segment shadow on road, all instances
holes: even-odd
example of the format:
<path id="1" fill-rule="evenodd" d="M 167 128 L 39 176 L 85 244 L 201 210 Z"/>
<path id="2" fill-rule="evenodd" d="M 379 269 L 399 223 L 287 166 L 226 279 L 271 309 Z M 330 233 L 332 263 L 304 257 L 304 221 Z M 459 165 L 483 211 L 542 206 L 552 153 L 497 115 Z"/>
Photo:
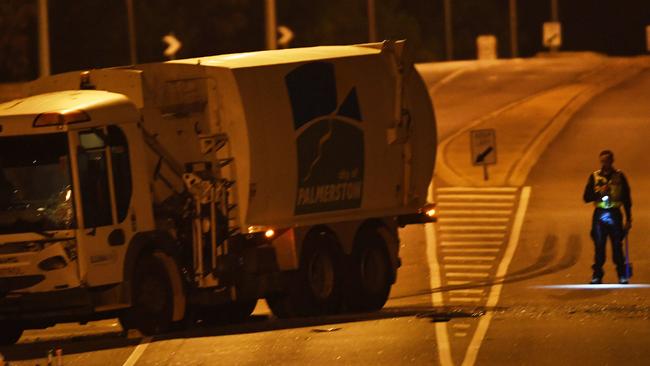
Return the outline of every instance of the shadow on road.
<path id="1" fill-rule="evenodd" d="M 559 251 L 558 248 L 558 238 L 554 235 L 549 235 L 545 238 L 540 255 L 535 262 L 530 265 L 501 277 L 497 277 L 483 281 L 476 281 L 461 285 L 444 286 L 427 291 L 395 297 L 394 299 L 406 298 L 425 295 L 433 293 L 457 290 L 489 287 L 498 284 L 505 284 L 519 282 L 558 272 L 569 268 L 575 265 L 579 260 L 582 250 L 582 244 L 579 235 L 574 234 L 569 236 L 563 254 L 556 263 L 554 263 Z M 602 296 L 607 290 L 595 292 L 590 296 Z M 583 297 L 584 295 L 577 295 Z"/>
<path id="2" fill-rule="evenodd" d="M 378 312 L 336 315 L 306 318 L 280 319 L 268 316 L 252 316 L 248 322 L 237 324 L 225 324 L 214 326 L 197 324 L 183 330 L 177 331 L 154 337 L 152 342 L 182 338 L 188 338 L 211 337 L 253 333 L 288 329 L 312 327 L 312 332 L 333 332 L 339 330 L 338 324 L 404 317 L 415 317 L 421 319 L 428 319 L 432 322 L 446 322 L 456 318 L 478 317 L 484 314 L 480 311 L 469 311 L 456 308 L 435 308 L 428 306 L 415 306 L 411 307 L 396 307 L 386 308 Z M 113 332 L 94 335 L 88 335 L 21 343 L 8 347 L 0 347 L 0 351 L 8 361 L 21 361 L 39 359 L 44 359 L 49 349 L 62 348 L 64 355 L 86 353 L 101 350 L 134 347 L 142 341 L 143 337 L 129 338 L 122 332 Z"/>

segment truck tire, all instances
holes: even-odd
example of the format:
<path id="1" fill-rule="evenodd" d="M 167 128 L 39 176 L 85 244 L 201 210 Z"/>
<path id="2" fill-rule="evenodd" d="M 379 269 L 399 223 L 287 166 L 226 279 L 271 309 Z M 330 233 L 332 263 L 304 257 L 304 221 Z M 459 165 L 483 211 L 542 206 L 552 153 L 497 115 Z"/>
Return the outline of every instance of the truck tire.
<path id="1" fill-rule="evenodd" d="M 392 283 L 392 271 L 385 243 L 380 233 L 373 229 L 363 229 L 352 253 L 349 270 L 349 279 L 346 297 L 349 309 L 353 311 L 375 311 L 381 309 L 387 301 Z"/>
<path id="2" fill-rule="evenodd" d="M 173 294 L 169 276 L 163 263 L 154 254 L 146 254 L 137 262 L 133 280 L 132 306 L 120 319 L 122 325 L 125 329 L 134 328 L 138 330 L 145 335 L 153 335 L 163 333 L 169 330 L 172 324 L 173 310 Z"/>
<path id="3" fill-rule="evenodd" d="M 19 340 L 23 333 L 23 329 L 20 325 L 10 322 L 2 322 L 0 325 L 0 346 L 4 346 L 11 345 L 15 344 Z"/>
<path id="4" fill-rule="evenodd" d="M 303 247 L 299 270 L 289 274 L 285 293 L 268 296 L 266 300 L 273 313 L 280 318 L 299 317 L 338 313 L 341 308 L 342 297 L 343 267 L 341 263 L 342 253 L 330 236 L 319 234 L 308 236 Z"/>

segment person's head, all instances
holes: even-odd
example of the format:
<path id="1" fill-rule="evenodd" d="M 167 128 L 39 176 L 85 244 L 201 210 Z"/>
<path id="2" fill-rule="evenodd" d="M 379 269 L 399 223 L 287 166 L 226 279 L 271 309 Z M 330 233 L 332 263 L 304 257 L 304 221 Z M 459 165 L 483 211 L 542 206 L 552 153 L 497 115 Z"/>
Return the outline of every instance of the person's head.
<path id="1" fill-rule="evenodd" d="M 604 150 L 600 152 L 599 157 L 600 162 L 602 171 L 603 170 L 608 171 L 612 169 L 614 160 L 614 155 L 612 151 L 608 150 Z"/>

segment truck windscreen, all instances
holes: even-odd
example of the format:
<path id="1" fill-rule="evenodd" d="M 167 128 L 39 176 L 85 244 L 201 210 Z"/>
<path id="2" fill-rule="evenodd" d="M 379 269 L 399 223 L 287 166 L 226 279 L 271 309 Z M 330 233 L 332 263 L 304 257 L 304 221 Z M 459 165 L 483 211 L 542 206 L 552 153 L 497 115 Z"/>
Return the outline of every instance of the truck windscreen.
<path id="1" fill-rule="evenodd" d="M 3 137 L 0 140 L 0 233 L 41 232 L 47 230 L 55 230 L 68 229 L 74 227 L 74 215 L 69 158 L 68 139 L 65 133 Z"/>

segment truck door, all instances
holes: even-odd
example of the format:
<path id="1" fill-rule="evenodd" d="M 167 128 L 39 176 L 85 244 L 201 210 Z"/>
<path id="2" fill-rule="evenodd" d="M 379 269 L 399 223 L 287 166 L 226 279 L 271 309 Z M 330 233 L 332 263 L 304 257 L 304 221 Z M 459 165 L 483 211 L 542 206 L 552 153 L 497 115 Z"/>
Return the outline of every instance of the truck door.
<path id="1" fill-rule="evenodd" d="M 78 239 L 82 276 L 90 286 L 105 285 L 122 281 L 123 274 L 122 270 L 128 242 L 133 235 L 132 225 L 128 221 L 132 191 L 132 183 L 127 140 L 124 133 L 119 126 L 112 125 L 105 127 L 77 131 L 71 140 L 76 144 L 77 189 L 80 191 L 77 197 L 80 201 L 81 217 Z"/>

